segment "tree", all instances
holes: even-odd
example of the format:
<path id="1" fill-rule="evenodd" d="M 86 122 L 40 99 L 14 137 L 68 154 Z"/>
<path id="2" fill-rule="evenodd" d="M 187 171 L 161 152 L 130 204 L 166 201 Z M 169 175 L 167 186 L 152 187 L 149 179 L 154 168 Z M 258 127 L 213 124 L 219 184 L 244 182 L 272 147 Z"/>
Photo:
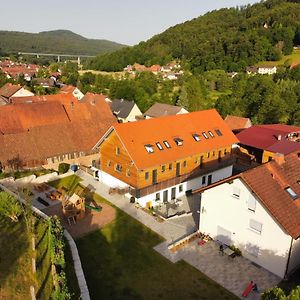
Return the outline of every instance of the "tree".
<path id="1" fill-rule="evenodd" d="M 275 287 L 270 289 L 269 289 L 265 292 L 262 294 L 261 299 L 264 300 L 287 300 L 287 298 L 284 292 L 281 288 Z"/>
<path id="2" fill-rule="evenodd" d="M 2 191 L 0 193 L 0 214 L 10 218 L 13 222 L 17 222 L 20 215 L 21 215 L 22 211 L 21 206 L 17 199 L 13 196 L 6 192 Z"/>

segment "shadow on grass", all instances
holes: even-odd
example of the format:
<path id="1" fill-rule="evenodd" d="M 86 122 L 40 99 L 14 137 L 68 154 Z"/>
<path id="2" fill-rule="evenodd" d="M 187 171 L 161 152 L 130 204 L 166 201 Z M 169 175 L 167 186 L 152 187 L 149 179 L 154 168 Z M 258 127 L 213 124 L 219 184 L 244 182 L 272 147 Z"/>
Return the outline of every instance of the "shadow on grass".
<path id="1" fill-rule="evenodd" d="M 52 292 L 53 286 L 51 274 L 51 264 L 49 264 L 46 274 L 43 274 L 43 279 L 36 295 L 36 299 L 51 299 L 49 298 L 45 298 L 50 296 Z"/>
<path id="2" fill-rule="evenodd" d="M 173 264 L 152 249 L 153 247 L 162 241 L 162 238 L 143 225 L 121 211 L 117 209 L 116 219 L 105 227 L 77 240 L 76 241 L 90 293 L 92 299 L 202 299 L 236 299 L 236 297 L 208 278 L 194 268 L 183 262 Z"/>
<path id="3" fill-rule="evenodd" d="M 0 216 L 0 226 L 1 230 L 0 239 L 0 287 L 3 287 L 5 283 L 8 276 L 15 273 L 20 266 L 18 265 L 18 261 L 28 250 L 29 246 L 29 242 L 25 224 L 21 218 L 19 222 L 13 222 L 8 218 Z M 15 283 L 18 284 L 18 282 Z"/>

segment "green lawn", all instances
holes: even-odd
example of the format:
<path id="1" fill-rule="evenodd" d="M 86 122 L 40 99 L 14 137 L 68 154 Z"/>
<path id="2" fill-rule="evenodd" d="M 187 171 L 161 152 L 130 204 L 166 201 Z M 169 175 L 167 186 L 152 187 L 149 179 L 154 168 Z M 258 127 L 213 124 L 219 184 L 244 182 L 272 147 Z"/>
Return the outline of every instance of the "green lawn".
<path id="1" fill-rule="evenodd" d="M 49 182 L 48 184 L 53 187 L 57 189 L 61 189 L 63 190 L 70 191 L 76 188 L 81 180 L 78 176 L 74 175 L 70 175 L 72 176 L 65 177 L 54 181 Z"/>
<path id="2" fill-rule="evenodd" d="M 27 235 L 25 224 L 22 220 L 19 222 L 13 222 L 7 217 L 0 216 L 0 299 L 12 299 L 16 300 L 21 299 L 29 299 L 30 285 L 35 285 L 35 279 L 31 272 L 31 252 Z"/>
<path id="3" fill-rule="evenodd" d="M 100 230 L 98 230 L 76 241 L 84 270 L 90 293 L 92 299 L 208 299 L 237 299 L 236 297 L 194 268 L 183 261 L 173 264 L 151 248 L 164 240 L 161 237 L 117 208 L 117 216 L 115 220 Z M 100 201 L 100 197 L 96 200 Z"/>
<path id="4" fill-rule="evenodd" d="M 293 53 L 289 55 L 283 56 L 281 60 L 277 61 L 263 61 L 256 64 L 258 66 L 277 66 L 284 65 L 287 61 L 289 65 L 294 64 L 299 64 L 300 62 L 300 50 L 296 49 L 298 50 L 293 50 Z"/>

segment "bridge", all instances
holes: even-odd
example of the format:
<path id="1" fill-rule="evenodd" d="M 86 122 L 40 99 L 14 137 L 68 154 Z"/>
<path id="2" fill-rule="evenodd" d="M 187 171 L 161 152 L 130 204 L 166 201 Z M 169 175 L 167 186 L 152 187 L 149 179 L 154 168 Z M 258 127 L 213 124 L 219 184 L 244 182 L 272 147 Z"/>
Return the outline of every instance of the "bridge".
<path id="1" fill-rule="evenodd" d="M 60 62 L 62 57 L 75 58 L 77 58 L 78 65 L 80 65 L 81 59 L 82 58 L 92 58 L 97 56 L 88 55 L 66 54 L 44 53 L 40 53 L 26 52 L 18 52 L 19 55 L 28 55 L 35 56 L 38 58 L 42 56 L 46 56 L 57 57 L 57 61 Z"/>

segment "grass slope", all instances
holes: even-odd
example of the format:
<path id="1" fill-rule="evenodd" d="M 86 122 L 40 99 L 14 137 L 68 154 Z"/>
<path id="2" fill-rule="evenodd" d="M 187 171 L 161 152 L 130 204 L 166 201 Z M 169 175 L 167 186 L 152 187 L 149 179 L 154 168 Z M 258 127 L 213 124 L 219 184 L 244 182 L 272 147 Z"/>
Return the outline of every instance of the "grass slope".
<path id="1" fill-rule="evenodd" d="M 64 30 L 56 30 L 54 31 L 36 33 L 32 33 L 9 31 L 0 31 L 0 52 L 7 54 L 21 52 L 33 52 L 67 54 L 96 55 L 115 51 L 125 46 L 111 41 L 106 40 L 88 39 L 81 36 L 70 31 Z"/>
<path id="2" fill-rule="evenodd" d="M 256 64 L 258 66 L 281 66 L 286 64 L 289 65 L 296 65 L 300 64 L 300 50 L 296 49 L 294 49 L 292 54 L 284 56 L 281 59 L 277 61 L 263 61 Z"/>
<path id="3" fill-rule="evenodd" d="M 24 222 L 22 221 L 16 223 L 12 222 L 7 217 L 0 216 L 0 270 L 0 299 L 12 299 L 16 300 L 20 299 L 29 299 L 30 285 L 34 285 L 35 280 L 31 272 L 31 253 Z"/>

